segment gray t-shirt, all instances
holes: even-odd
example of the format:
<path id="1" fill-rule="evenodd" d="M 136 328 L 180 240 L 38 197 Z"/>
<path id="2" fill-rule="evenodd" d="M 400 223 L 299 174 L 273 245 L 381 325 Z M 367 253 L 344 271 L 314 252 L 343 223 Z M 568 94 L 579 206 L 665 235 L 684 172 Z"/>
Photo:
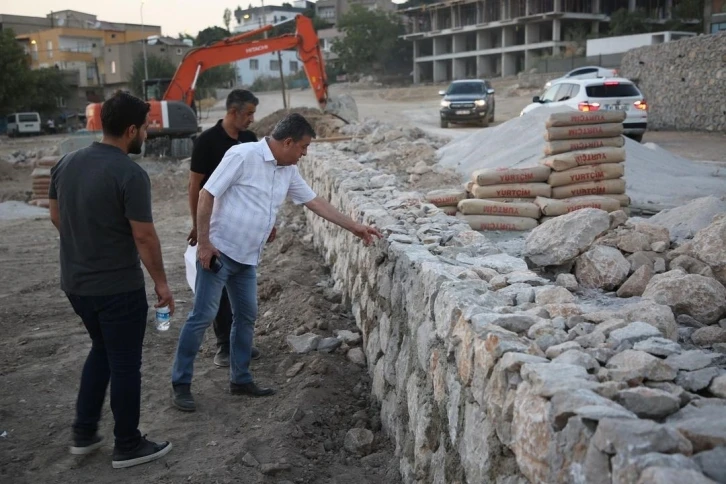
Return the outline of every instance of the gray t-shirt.
<path id="1" fill-rule="evenodd" d="M 67 293 L 84 296 L 96 296 L 111 295 L 134 291 L 144 287 L 144 277 L 129 220 L 141 222 L 152 222 L 151 196 L 150 181 L 146 172 L 120 149 L 110 145 L 95 142 L 90 146 L 66 155 L 51 170 L 51 181 L 48 198 L 57 199 L 60 216 L 60 247 L 61 289 Z"/>

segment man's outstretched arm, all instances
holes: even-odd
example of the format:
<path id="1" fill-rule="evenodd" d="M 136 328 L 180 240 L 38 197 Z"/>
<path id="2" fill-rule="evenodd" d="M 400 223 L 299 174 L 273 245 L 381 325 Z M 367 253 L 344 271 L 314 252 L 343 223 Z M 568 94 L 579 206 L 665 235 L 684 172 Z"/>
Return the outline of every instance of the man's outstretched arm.
<path id="1" fill-rule="evenodd" d="M 347 230 L 363 240 L 365 246 L 367 246 L 374 242 L 374 236 L 382 239 L 382 234 L 375 228 L 358 223 L 349 217 L 343 214 L 323 198 L 317 195 L 314 199 L 304 204 L 308 208 L 315 213 L 325 219 Z"/>

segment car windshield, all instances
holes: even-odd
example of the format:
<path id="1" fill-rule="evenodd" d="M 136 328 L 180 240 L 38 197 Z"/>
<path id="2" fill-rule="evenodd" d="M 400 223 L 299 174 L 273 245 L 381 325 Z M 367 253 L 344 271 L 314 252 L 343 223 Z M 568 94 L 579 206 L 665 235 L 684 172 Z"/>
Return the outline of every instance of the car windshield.
<path id="1" fill-rule="evenodd" d="M 447 90 L 446 94 L 481 94 L 485 93 L 485 87 L 484 83 L 478 82 L 465 82 L 461 83 L 457 83 L 451 84 Z"/>
<path id="2" fill-rule="evenodd" d="M 606 84 L 586 86 L 586 93 L 588 97 L 597 98 L 633 97 L 636 97 L 641 95 L 637 88 L 633 84 L 625 83 L 606 83 Z"/>

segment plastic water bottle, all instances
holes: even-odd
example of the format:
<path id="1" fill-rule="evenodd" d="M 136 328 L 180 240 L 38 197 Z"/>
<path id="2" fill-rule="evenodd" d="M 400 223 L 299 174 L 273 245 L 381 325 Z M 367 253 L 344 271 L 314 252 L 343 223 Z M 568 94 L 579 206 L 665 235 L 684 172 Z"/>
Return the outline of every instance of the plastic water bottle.
<path id="1" fill-rule="evenodd" d="M 168 306 L 163 306 L 165 307 L 160 307 L 156 309 L 156 329 L 160 331 L 167 331 L 170 326 L 170 311 Z"/>

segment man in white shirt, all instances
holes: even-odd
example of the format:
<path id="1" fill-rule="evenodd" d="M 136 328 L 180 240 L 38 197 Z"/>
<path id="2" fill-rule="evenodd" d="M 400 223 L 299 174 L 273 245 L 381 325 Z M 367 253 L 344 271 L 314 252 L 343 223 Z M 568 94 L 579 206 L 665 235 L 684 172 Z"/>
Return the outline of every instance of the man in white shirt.
<path id="1" fill-rule="evenodd" d="M 194 361 L 206 330 L 218 309 L 222 288 L 226 286 L 234 314 L 230 340 L 230 392 L 234 395 L 267 396 L 274 394 L 274 389 L 257 387 L 249 370 L 254 324 L 257 317 L 257 293 L 256 270 L 262 251 L 275 223 L 277 212 L 288 195 L 295 204 L 303 204 L 318 215 L 360 237 L 366 246 L 382 236 L 377 229 L 360 224 L 341 213 L 325 200 L 317 196 L 299 174 L 296 164 L 305 153 L 316 132 L 304 117 L 298 114 L 291 114 L 278 123 L 271 136 L 260 141 L 242 144 L 230 148 L 200 193 L 197 217 L 198 256 L 194 306 L 181 331 L 172 371 L 172 405 L 183 411 L 196 411 L 196 406 L 191 391 Z"/>

